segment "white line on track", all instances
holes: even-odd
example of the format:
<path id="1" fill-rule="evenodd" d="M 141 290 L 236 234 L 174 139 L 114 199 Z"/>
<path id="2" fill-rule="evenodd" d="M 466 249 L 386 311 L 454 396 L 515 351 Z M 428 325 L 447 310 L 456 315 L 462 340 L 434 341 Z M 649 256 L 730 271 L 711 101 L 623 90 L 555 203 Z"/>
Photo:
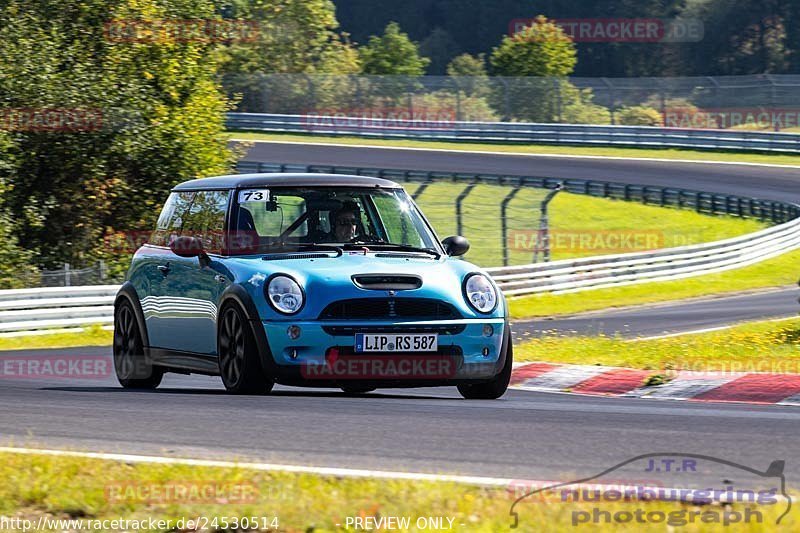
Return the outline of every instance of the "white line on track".
<path id="1" fill-rule="evenodd" d="M 514 480 L 506 478 L 499 478 L 475 476 L 444 475 L 407 472 L 308 466 L 277 464 L 196 459 L 95 452 L 82 452 L 62 450 L 8 447 L 0 447 L 0 453 L 14 453 L 30 455 L 43 455 L 84 458 L 139 463 L 246 469 L 264 471 L 276 471 L 312 474 L 327 476 L 361 478 L 402 479 L 420 481 L 450 482 L 486 486 L 507 486 Z M 537 483 L 554 483 L 541 481 Z"/>
<path id="2" fill-rule="evenodd" d="M 741 322 L 720 326 L 672 333 L 646 337 L 639 337 L 627 340 L 626 342 L 636 342 L 668 338 L 712 332 L 730 329 L 739 326 L 746 325 L 752 323 L 762 323 L 779 322 L 799 319 L 800 316 L 796 315 L 789 316 L 766 320 L 760 320 L 756 319 L 748 322 Z"/>
<path id="3" fill-rule="evenodd" d="M 493 155 L 556 158 L 575 159 L 633 161 L 675 163 L 746 166 L 793 169 L 800 169 L 800 165 L 787 165 L 764 163 L 704 160 L 634 157 L 589 155 L 581 155 L 538 153 L 530 153 L 506 151 L 466 150 L 453 149 L 397 146 L 391 146 L 360 144 L 330 143 L 311 140 L 309 142 L 291 141 L 243 139 L 233 138 L 228 141 L 237 142 L 243 142 L 296 145 L 306 146 L 311 145 L 317 145 L 350 148 L 364 148 L 388 150 L 437 152 L 468 154 Z"/>
<path id="4" fill-rule="evenodd" d="M 583 487 L 598 490 L 619 490 L 621 486 L 626 486 L 625 482 L 611 484 L 597 483 L 566 483 L 562 481 L 517 479 L 474 476 L 444 475 L 404 472 L 305 466 L 194 459 L 95 452 L 82 452 L 62 450 L 8 447 L 0 447 L 0 453 L 14 453 L 28 455 L 43 455 L 119 461 L 130 463 L 160 464 L 209 467 L 236 468 L 264 471 L 276 471 L 313 474 L 328 476 L 358 478 L 370 478 L 457 483 L 483 486 L 502 487 L 511 491 L 527 493 L 554 486 L 568 485 L 574 489 Z M 690 501 L 697 496 L 694 492 L 707 493 L 700 489 L 683 489 L 646 486 L 631 484 L 631 487 L 653 492 L 660 491 L 667 493 L 681 494 L 681 501 Z"/>

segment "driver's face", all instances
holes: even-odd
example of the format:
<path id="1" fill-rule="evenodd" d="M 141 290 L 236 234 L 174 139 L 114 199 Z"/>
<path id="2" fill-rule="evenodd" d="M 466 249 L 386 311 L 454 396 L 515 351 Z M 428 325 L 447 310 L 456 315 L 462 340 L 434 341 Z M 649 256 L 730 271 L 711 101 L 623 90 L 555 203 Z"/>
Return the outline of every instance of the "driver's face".
<path id="1" fill-rule="evenodd" d="M 347 212 L 339 215 L 335 221 L 334 233 L 337 239 L 337 241 L 344 242 L 351 240 L 356 236 L 357 222 L 356 214 Z"/>

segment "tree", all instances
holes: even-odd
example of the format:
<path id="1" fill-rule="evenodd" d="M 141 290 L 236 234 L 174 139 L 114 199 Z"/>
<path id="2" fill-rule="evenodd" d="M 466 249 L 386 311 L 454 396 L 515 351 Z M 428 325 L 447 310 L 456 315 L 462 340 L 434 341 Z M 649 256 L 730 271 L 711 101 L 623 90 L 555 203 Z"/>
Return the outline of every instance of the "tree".
<path id="1" fill-rule="evenodd" d="M 566 78 L 573 70 L 576 63 L 576 49 L 569 36 L 558 26 L 540 15 L 531 26 L 512 36 L 505 36 L 500 45 L 493 50 L 490 61 L 495 73 L 506 77 L 501 85 L 495 85 L 492 95 L 492 101 L 496 109 L 503 109 L 504 118 L 537 122 L 607 123 L 611 118 L 608 110 L 593 103 L 593 96 L 590 89 L 578 90 Z"/>
<path id="2" fill-rule="evenodd" d="M 418 44 L 410 40 L 407 34 L 402 32 L 399 25 L 392 21 L 386 27 L 383 36 L 371 36 L 367 45 L 360 49 L 364 74 L 384 75 L 421 76 L 430 62 L 428 58 L 419 56 Z"/>
<path id="3" fill-rule="evenodd" d="M 465 53 L 454 58 L 447 66 L 447 74 L 450 76 L 460 76 L 483 77 L 487 76 L 484 53 L 475 56 Z"/>
<path id="4" fill-rule="evenodd" d="M 352 58 L 352 50 L 346 37 L 337 33 L 338 25 L 335 14 L 335 7 L 331 0 L 234 0 L 225 14 L 230 18 L 257 22 L 258 30 L 252 40 L 235 42 L 221 49 L 221 71 L 227 74 L 260 73 L 308 73 L 312 72 L 337 73 L 342 64 L 331 60 L 331 54 L 343 54 Z M 357 61 L 347 63 L 348 73 L 357 71 Z"/>
<path id="5" fill-rule="evenodd" d="M 432 75 L 444 75 L 448 62 L 458 51 L 459 47 L 447 31 L 437 26 L 420 44 L 419 49 L 422 54 L 430 59 L 430 64 L 428 68 L 428 73 Z"/>
<path id="6" fill-rule="evenodd" d="M 35 257 L 33 251 L 24 250 L 19 245 L 18 240 L 14 232 L 16 228 L 8 212 L 4 207 L 0 207 L 0 289 L 23 288 L 30 285 L 31 280 L 37 272 Z M 7 174 L 13 167 L 15 163 L 10 157 L 11 140 L 8 133 L 0 131 L 0 174 Z M 8 193 L 7 187 L 0 182 L 0 198 Z"/>
<path id="7" fill-rule="evenodd" d="M 796 3 L 782 0 L 705 0 L 688 3 L 681 16 L 704 20 L 704 37 L 702 46 L 684 46 L 684 60 L 689 74 L 702 75 L 714 74 L 731 75 L 772 73 L 784 72 L 790 64 L 792 53 L 791 47 L 800 44 L 787 42 L 787 36 L 797 36 L 796 21 L 792 16 L 793 12 L 797 12 Z"/>
<path id="8" fill-rule="evenodd" d="M 490 81 L 486 71 L 484 55 L 473 56 L 469 54 L 461 54 L 452 60 L 447 68 L 447 74 L 451 77 L 452 81 L 459 91 L 463 92 L 465 97 L 477 97 L 482 98 L 488 95 L 490 87 Z M 466 120 L 460 116 L 459 119 Z"/>
<path id="9" fill-rule="evenodd" d="M 571 74 L 576 64 L 576 51 L 574 43 L 557 25 L 549 21 L 543 16 L 539 16 L 531 26 L 522 31 L 511 36 L 505 36 L 499 46 L 493 49 L 490 59 L 494 74 L 502 76 L 555 76 L 562 77 Z"/>
<path id="10" fill-rule="evenodd" d="M 216 80 L 216 64 L 209 58 L 215 43 L 155 33 L 141 41 L 113 37 L 108 21 L 127 21 L 152 28 L 168 20 L 212 19 L 216 17 L 212 0 L 179 1 L 151 0 L 41 0 L 37 2 L 1 0 L 0 9 L 0 112 L 7 116 L 55 110 L 56 117 L 69 111 L 88 119 L 49 129 L 38 129 L 21 122 L 8 128 L 8 144 L 0 147 L 0 182 L 6 187 L 1 204 L 11 218 L 15 234 L 21 246 L 34 252 L 41 266 L 51 268 L 67 262 L 80 267 L 101 257 L 125 262 L 127 258 L 103 248 L 104 236 L 115 231 L 147 231 L 151 226 L 170 188 L 180 181 L 230 171 L 234 160 L 223 136 L 226 104 Z"/>

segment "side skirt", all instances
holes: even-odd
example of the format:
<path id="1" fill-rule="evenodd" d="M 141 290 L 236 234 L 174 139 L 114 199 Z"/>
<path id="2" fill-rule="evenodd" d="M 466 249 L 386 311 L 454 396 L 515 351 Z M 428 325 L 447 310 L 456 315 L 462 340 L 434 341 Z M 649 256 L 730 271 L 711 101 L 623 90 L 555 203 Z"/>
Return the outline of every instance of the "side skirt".
<path id="1" fill-rule="evenodd" d="M 220 375 L 217 355 L 200 354 L 189 352 L 150 347 L 149 352 L 153 364 L 164 368 L 168 371 L 174 370 L 180 373 L 194 373 L 212 376 L 216 376 Z"/>

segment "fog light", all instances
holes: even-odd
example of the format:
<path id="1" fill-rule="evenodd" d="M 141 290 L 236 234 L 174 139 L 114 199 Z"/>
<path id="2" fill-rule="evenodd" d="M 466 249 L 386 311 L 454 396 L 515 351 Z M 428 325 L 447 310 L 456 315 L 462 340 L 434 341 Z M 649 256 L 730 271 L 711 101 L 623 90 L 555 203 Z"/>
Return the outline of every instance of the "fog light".
<path id="1" fill-rule="evenodd" d="M 484 347 L 482 351 L 482 355 L 485 357 L 488 357 L 490 352 L 490 351 L 489 347 Z"/>
<path id="2" fill-rule="evenodd" d="M 485 324 L 483 327 L 483 336 L 487 337 L 491 337 L 494 333 L 494 329 L 492 325 L 490 324 Z"/>
<path id="3" fill-rule="evenodd" d="M 299 326 L 293 325 L 287 328 L 287 333 L 288 337 L 292 340 L 295 340 L 299 338 L 301 334 L 301 329 Z"/>
<path id="4" fill-rule="evenodd" d="M 296 348 L 292 348 L 291 347 L 289 356 L 290 354 L 291 359 L 296 359 L 298 355 L 297 349 Z"/>

